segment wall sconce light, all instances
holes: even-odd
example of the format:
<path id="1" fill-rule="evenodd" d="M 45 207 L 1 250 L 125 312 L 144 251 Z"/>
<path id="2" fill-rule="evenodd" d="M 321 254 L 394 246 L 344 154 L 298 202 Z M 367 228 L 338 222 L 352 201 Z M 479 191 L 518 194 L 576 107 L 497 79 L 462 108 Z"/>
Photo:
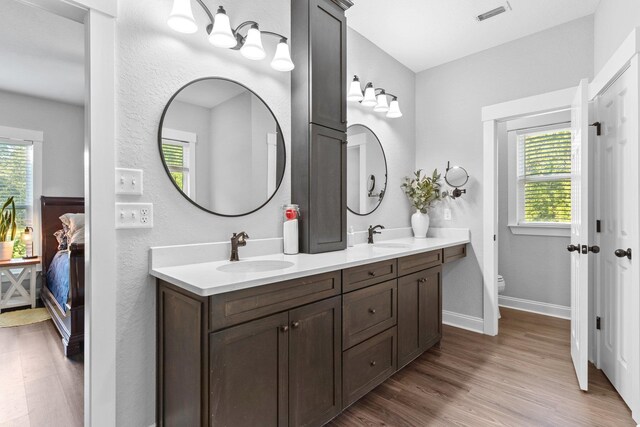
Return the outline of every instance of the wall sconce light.
<path id="1" fill-rule="evenodd" d="M 233 29 L 228 16 L 223 6 L 219 6 L 215 17 L 202 0 L 195 0 L 202 8 L 209 17 L 210 23 L 206 28 L 209 42 L 215 47 L 237 50 L 246 58 L 252 60 L 261 60 L 265 58 L 266 54 L 262 44 L 262 36 L 266 35 L 279 38 L 274 57 L 270 64 L 275 70 L 285 72 L 292 71 L 296 67 L 292 62 L 287 38 L 280 34 L 268 31 L 260 31 L 258 22 L 252 21 L 245 21 Z M 195 33 L 198 29 L 191 6 L 191 0 L 174 0 L 173 7 L 167 22 L 170 28 L 178 32 L 189 34 Z M 246 36 L 241 35 L 241 31 L 244 27 L 249 27 Z"/>
<path id="2" fill-rule="evenodd" d="M 369 82 L 365 85 L 364 94 L 358 76 L 354 76 L 354 78 L 350 85 L 350 88 L 346 99 L 351 102 L 359 102 L 366 107 L 373 107 L 374 111 L 377 112 L 386 113 L 386 118 L 399 118 L 403 115 L 400 108 L 397 96 L 386 92 L 386 90 L 382 88 L 375 88 L 373 83 Z M 388 97 L 391 97 L 391 103 L 388 102 Z"/>
<path id="3" fill-rule="evenodd" d="M 25 244 L 26 248 L 26 253 L 23 259 L 29 259 L 38 258 L 33 253 L 33 227 L 26 227 L 22 235 L 21 240 Z"/>

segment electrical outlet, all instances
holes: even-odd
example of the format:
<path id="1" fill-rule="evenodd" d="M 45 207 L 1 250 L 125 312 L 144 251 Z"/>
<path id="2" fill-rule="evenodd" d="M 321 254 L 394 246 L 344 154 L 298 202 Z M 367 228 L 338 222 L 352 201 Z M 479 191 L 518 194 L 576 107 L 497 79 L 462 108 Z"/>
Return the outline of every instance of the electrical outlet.
<path id="1" fill-rule="evenodd" d="M 116 168 L 116 172 L 115 177 L 116 181 L 115 186 L 117 195 L 143 195 L 143 171 L 138 169 L 134 169 Z"/>
<path id="2" fill-rule="evenodd" d="M 449 221 L 452 220 L 452 213 L 450 208 L 445 208 L 443 212 L 444 221 L 445 220 Z"/>
<path id="3" fill-rule="evenodd" d="M 153 204 L 149 203 L 116 203 L 116 229 L 153 228 Z"/>

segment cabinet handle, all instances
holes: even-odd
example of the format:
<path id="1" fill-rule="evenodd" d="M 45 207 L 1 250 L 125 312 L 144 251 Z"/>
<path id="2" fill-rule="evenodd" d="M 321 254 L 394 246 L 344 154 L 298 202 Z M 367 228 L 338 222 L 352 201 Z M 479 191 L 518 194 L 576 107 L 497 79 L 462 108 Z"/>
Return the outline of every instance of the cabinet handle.
<path id="1" fill-rule="evenodd" d="M 280 331 L 284 333 L 288 331 L 289 329 L 290 328 L 286 325 L 284 325 L 280 327 Z"/>
<path id="2" fill-rule="evenodd" d="M 372 367 L 376 366 L 376 361 L 371 361 L 370 364 L 371 368 Z"/>
<path id="3" fill-rule="evenodd" d="M 370 271 L 368 272 L 369 276 L 374 277 L 376 276 L 376 272 L 374 271 Z"/>
<path id="4" fill-rule="evenodd" d="M 376 313 L 376 309 L 375 308 L 371 308 L 368 310 L 370 314 L 374 314 Z"/>
<path id="5" fill-rule="evenodd" d="M 420 283 L 424 283 L 428 280 L 425 278 L 421 278 L 417 281 Z"/>
<path id="6" fill-rule="evenodd" d="M 298 321 L 293 321 L 291 325 L 293 329 L 297 329 L 300 325 L 300 322 Z"/>

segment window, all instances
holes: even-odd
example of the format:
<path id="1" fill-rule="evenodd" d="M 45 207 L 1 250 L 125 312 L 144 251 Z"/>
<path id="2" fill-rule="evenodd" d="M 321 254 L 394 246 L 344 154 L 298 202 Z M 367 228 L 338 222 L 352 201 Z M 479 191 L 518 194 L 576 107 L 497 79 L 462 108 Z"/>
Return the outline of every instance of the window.
<path id="1" fill-rule="evenodd" d="M 162 150 L 165 162 L 174 181 L 179 188 L 189 197 L 195 196 L 195 151 L 196 135 L 189 133 L 165 128 L 163 129 Z"/>

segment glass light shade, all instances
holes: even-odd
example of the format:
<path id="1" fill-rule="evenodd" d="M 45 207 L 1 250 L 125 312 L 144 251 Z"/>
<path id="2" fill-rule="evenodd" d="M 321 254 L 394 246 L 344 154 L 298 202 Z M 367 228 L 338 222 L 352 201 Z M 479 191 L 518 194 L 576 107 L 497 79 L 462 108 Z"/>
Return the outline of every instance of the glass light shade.
<path id="1" fill-rule="evenodd" d="M 21 238 L 22 241 L 26 243 L 31 242 L 33 239 L 33 235 L 31 232 L 31 230 L 25 229 L 25 230 Z"/>
<path id="2" fill-rule="evenodd" d="M 289 47 L 286 40 L 282 40 L 277 44 L 276 52 L 273 59 L 271 63 L 271 67 L 278 71 L 286 72 L 293 70 L 295 66 L 291 59 Z"/>
<path id="3" fill-rule="evenodd" d="M 215 16 L 212 30 L 209 36 L 210 43 L 217 47 L 224 48 L 231 48 L 237 46 L 237 41 L 231 29 L 230 21 L 223 8 L 221 7 L 218 11 Z"/>
<path id="4" fill-rule="evenodd" d="M 387 113 L 386 117 L 391 118 L 399 118 L 403 116 L 399 106 L 399 102 L 394 98 L 391 102 L 389 107 L 389 111 Z"/>
<path id="5" fill-rule="evenodd" d="M 364 99 L 362 91 L 360 84 L 360 81 L 356 78 L 354 78 L 354 79 L 351 83 L 347 98 L 348 101 L 355 102 L 359 102 L 363 100 Z"/>
<path id="6" fill-rule="evenodd" d="M 384 93 L 380 93 L 377 97 L 377 104 L 374 108 L 375 113 L 376 112 L 387 112 L 389 111 L 389 107 L 387 99 L 387 95 L 383 92 Z"/>
<path id="7" fill-rule="evenodd" d="M 362 105 L 365 106 L 369 107 L 373 107 L 377 105 L 376 95 L 375 94 L 375 90 L 373 86 L 367 86 L 365 90 L 364 97 L 362 101 Z"/>
<path id="8" fill-rule="evenodd" d="M 191 6 L 191 0 L 174 0 L 173 7 L 167 22 L 170 28 L 178 32 L 189 34 L 197 32 L 198 27 L 194 18 Z"/>
<path id="9" fill-rule="evenodd" d="M 263 47 L 261 37 L 261 33 L 257 27 L 253 27 L 249 29 L 248 34 L 242 47 L 240 50 L 241 54 L 246 58 L 252 60 L 261 60 L 265 58 L 266 54 Z"/>

